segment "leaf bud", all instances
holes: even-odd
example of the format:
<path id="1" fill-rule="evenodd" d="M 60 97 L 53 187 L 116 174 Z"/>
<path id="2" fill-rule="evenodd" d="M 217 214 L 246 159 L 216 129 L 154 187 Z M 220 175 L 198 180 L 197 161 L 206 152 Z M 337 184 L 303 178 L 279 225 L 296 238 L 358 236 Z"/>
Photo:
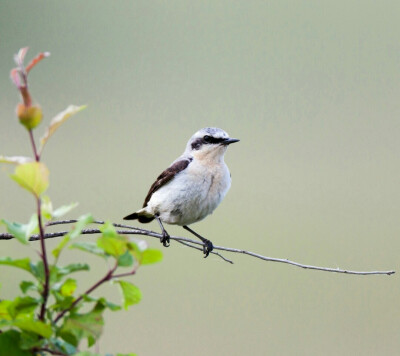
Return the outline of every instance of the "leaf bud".
<path id="1" fill-rule="evenodd" d="M 16 112 L 18 117 L 21 124 L 23 125 L 29 130 L 33 129 L 39 125 L 42 119 L 42 111 L 40 106 L 38 105 L 33 105 L 28 107 L 23 104 L 24 103 L 20 103 L 17 105 Z"/>

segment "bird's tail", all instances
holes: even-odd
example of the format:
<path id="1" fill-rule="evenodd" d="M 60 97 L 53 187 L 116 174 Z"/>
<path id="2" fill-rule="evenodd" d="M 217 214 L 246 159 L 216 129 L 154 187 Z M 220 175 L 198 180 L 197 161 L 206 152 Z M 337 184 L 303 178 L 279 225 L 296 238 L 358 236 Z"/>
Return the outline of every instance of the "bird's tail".
<path id="1" fill-rule="evenodd" d="M 139 220 L 140 223 L 148 223 L 154 220 L 154 216 L 149 214 L 142 209 L 138 211 L 124 217 L 123 219 L 126 220 Z"/>

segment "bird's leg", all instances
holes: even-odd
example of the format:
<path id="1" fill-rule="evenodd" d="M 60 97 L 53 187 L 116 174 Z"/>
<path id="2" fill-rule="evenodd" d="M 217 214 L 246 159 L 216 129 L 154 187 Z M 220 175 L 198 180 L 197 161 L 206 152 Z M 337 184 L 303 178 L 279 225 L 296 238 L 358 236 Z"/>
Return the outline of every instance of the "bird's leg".
<path id="1" fill-rule="evenodd" d="M 156 214 L 155 217 L 159 224 L 162 231 L 162 237 L 160 238 L 160 242 L 162 243 L 164 247 L 169 247 L 170 245 L 170 236 L 165 229 L 158 214 Z"/>
<path id="2" fill-rule="evenodd" d="M 206 258 L 213 249 L 213 245 L 211 241 L 207 239 L 206 239 L 194 231 L 190 228 L 188 226 L 184 225 L 183 228 L 190 232 L 202 241 L 204 245 L 203 244 L 203 248 L 204 258 Z"/>

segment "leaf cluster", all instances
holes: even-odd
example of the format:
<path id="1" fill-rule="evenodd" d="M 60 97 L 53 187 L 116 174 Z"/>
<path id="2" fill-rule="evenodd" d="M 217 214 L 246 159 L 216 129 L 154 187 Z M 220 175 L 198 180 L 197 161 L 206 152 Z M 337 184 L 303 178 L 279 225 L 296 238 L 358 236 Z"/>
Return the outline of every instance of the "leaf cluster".
<path id="1" fill-rule="evenodd" d="M 57 355 L 65 355 L 94 356 L 99 355 L 88 351 L 81 351 L 82 344 L 85 339 L 89 348 L 97 342 L 102 334 L 104 326 L 104 311 L 109 310 L 114 312 L 131 306 L 140 302 L 142 295 L 140 289 L 126 278 L 137 273 L 140 266 L 156 263 L 162 259 L 162 253 L 158 250 L 149 249 L 143 241 L 134 240 L 117 233 L 113 225 L 107 222 L 102 225 L 100 234 L 95 241 L 79 241 L 82 230 L 94 221 L 91 213 L 81 216 L 50 254 L 46 250 L 44 232 L 48 223 L 70 212 L 78 204 L 74 203 L 53 209 L 50 198 L 44 194 L 49 186 L 49 170 L 41 160 L 42 151 L 48 140 L 65 121 L 85 107 L 72 105 L 53 118 L 40 141 L 40 148 L 36 147 L 32 132 L 41 121 L 41 110 L 39 120 L 37 114 L 38 106 L 33 105 L 28 88 L 27 76 L 30 70 L 49 53 L 39 54 L 26 68 L 22 63 L 28 48 L 24 48 L 14 57 L 18 66 L 11 71 L 11 78 L 19 90 L 23 101 L 19 106 L 17 112 L 21 124 L 28 129 L 34 157 L 0 156 L 0 163 L 9 163 L 17 165 L 11 179 L 33 195 L 36 201 L 36 210 L 26 224 L 1 219 L 0 222 L 17 241 L 25 245 L 30 244 L 31 234 L 40 234 L 40 258 L 36 260 L 30 258 L 14 259 L 10 257 L 0 257 L 0 265 L 21 269 L 28 273 L 29 279 L 20 281 L 19 285 L 21 294 L 10 300 L 0 299 L 0 356 Z M 70 249 L 74 249 L 97 256 L 103 260 L 108 267 L 106 274 L 91 286 L 79 286 L 74 274 L 78 272 L 89 271 L 91 267 L 85 263 L 76 263 L 64 265 L 59 264 L 61 254 Z M 93 297 L 93 292 L 106 283 L 111 283 L 119 288 L 121 295 L 120 306 L 103 297 Z M 32 106 L 35 108 L 35 117 L 30 115 Z M 115 354 L 119 356 L 132 356 L 133 354 Z"/>

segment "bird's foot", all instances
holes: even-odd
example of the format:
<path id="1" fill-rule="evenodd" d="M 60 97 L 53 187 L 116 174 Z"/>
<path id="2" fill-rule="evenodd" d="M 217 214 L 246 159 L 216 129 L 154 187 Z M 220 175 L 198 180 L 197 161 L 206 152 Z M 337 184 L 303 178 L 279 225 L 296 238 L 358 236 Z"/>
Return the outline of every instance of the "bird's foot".
<path id="1" fill-rule="evenodd" d="M 202 242 L 204 243 L 203 248 L 204 258 L 208 257 L 209 253 L 212 252 L 213 248 L 214 248 L 212 242 L 209 240 L 206 239 Z"/>
<path id="2" fill-rule="evenodd" d="M 160 237 L 160 241 L 163 245 L 165 247 L 169 247 L 170 245 L 170 235 L 164 230 L 162 234 L 162 237 Z"/>

